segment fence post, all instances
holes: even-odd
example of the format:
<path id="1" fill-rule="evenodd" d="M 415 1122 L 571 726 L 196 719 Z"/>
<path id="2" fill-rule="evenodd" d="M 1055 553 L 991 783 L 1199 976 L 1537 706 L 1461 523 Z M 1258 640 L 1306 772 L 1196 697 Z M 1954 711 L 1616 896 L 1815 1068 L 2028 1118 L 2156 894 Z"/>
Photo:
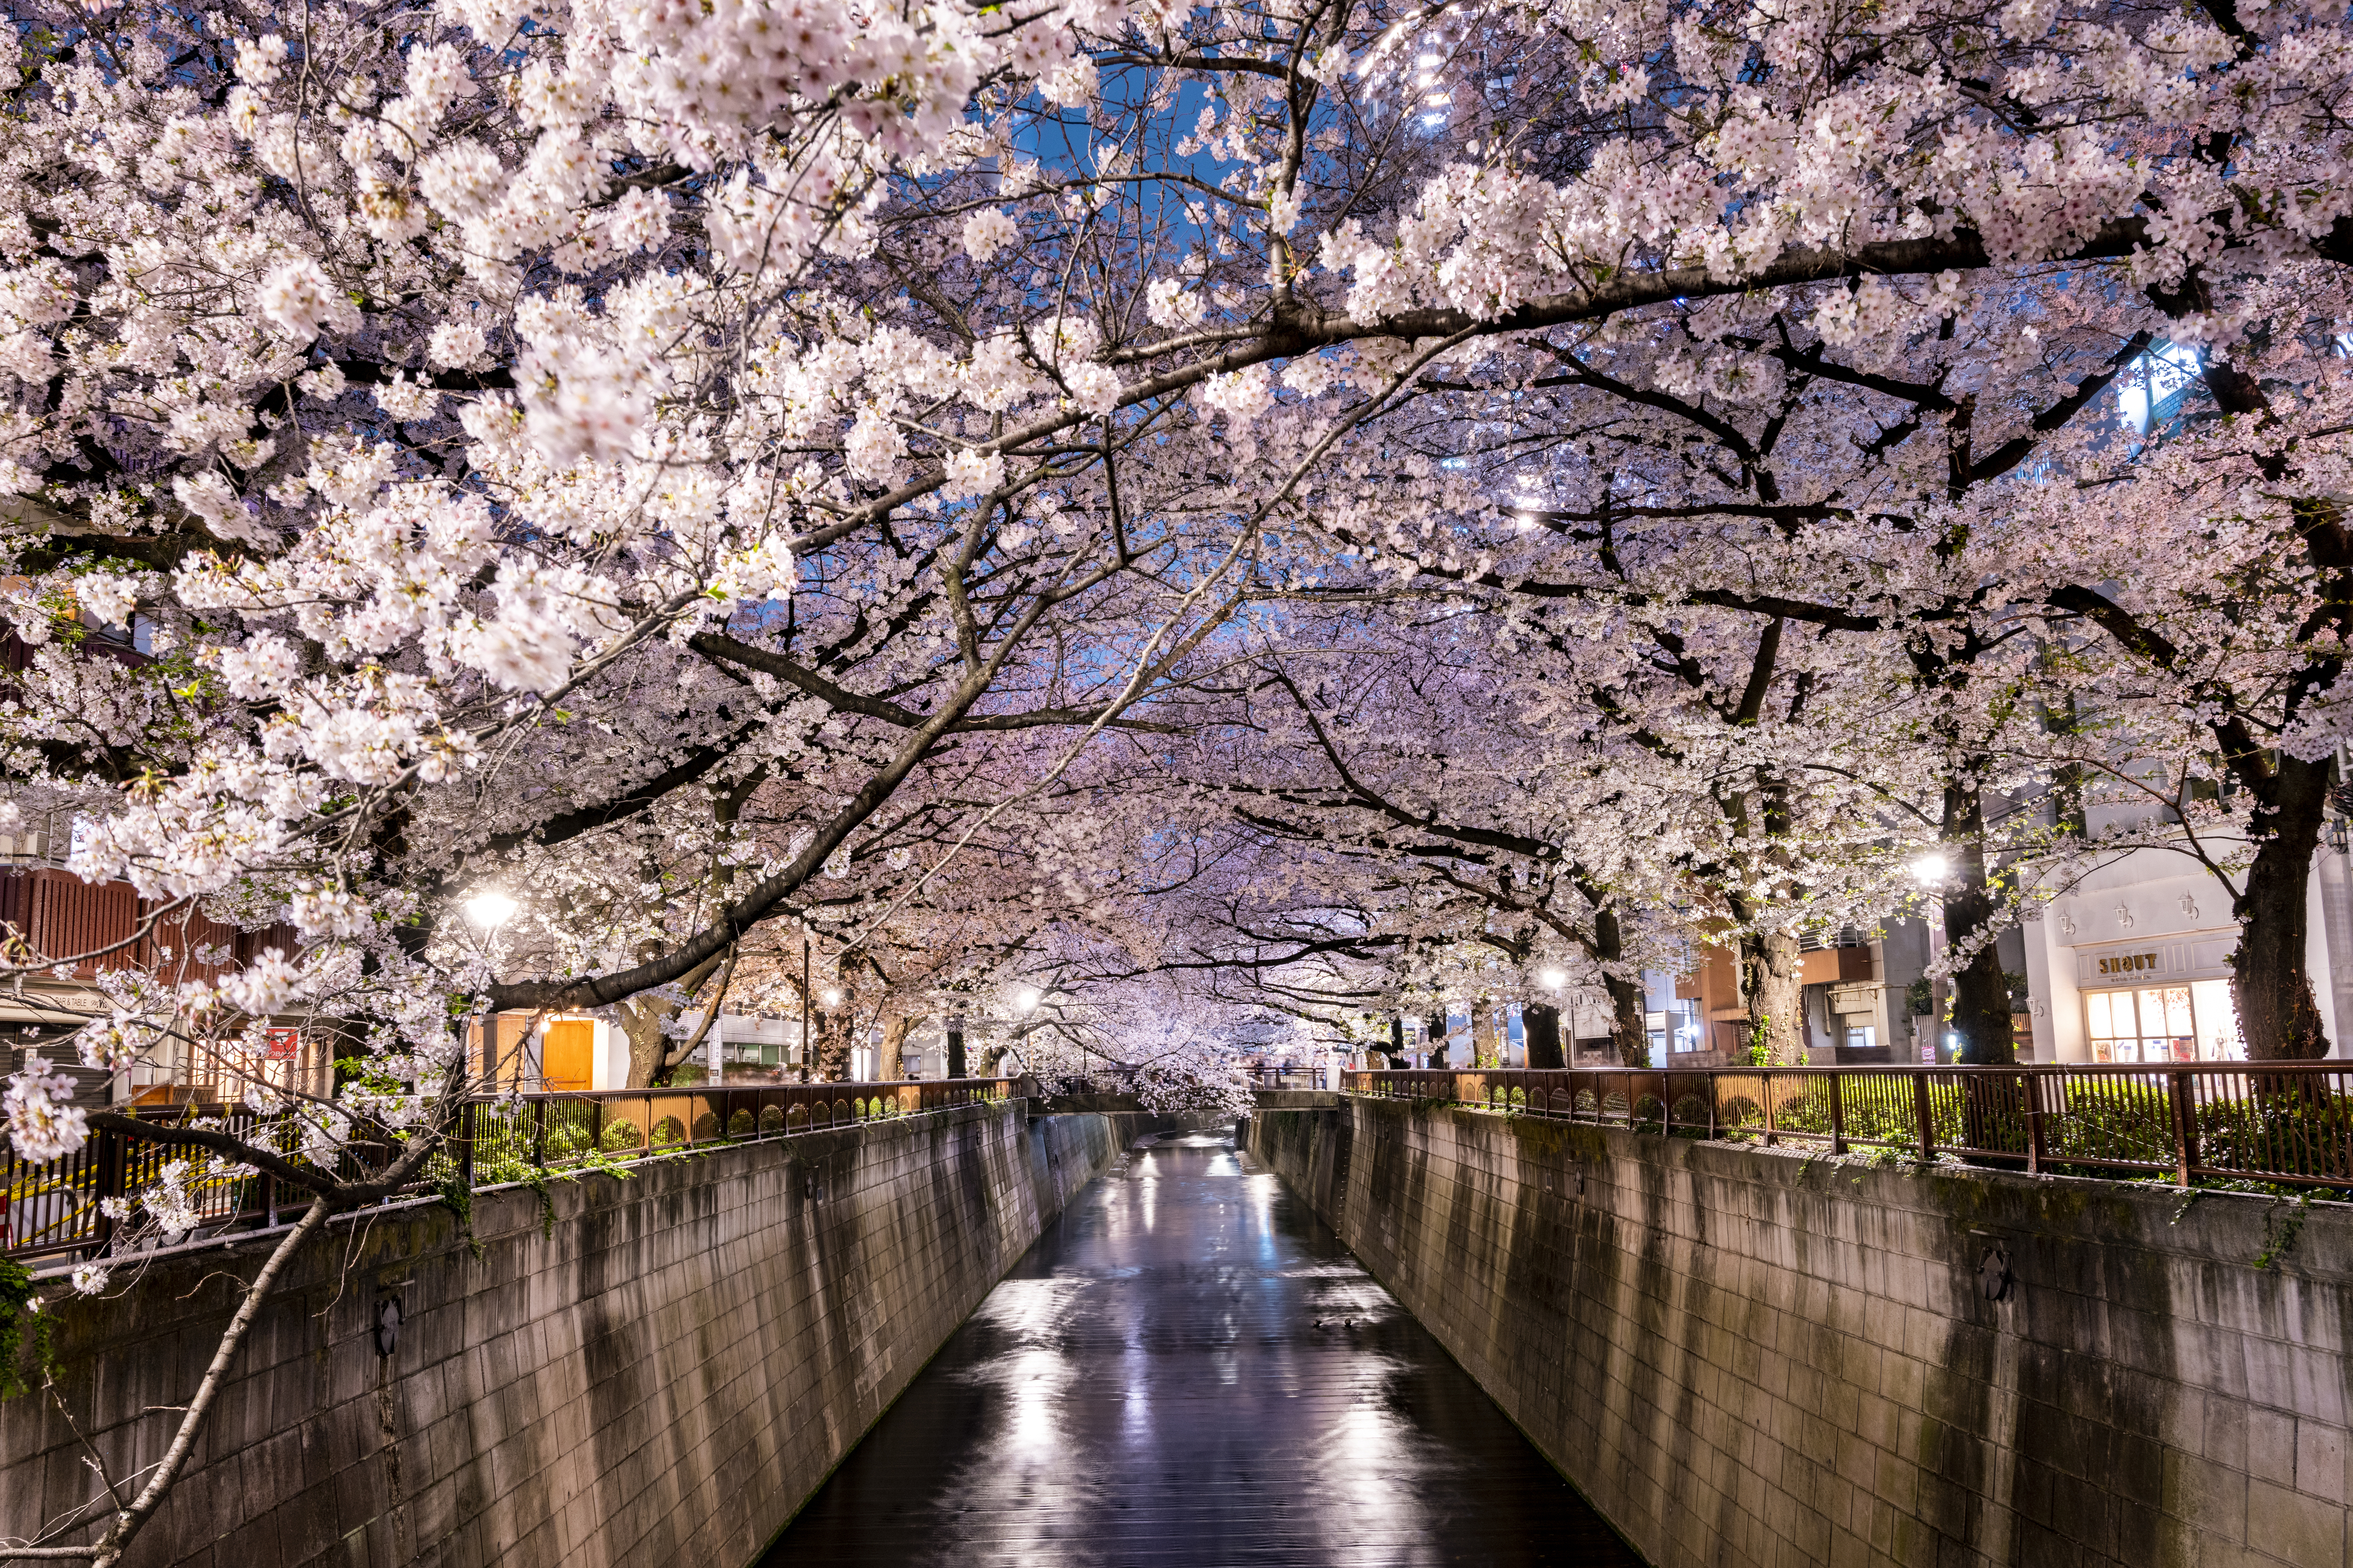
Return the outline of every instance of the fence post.
<path id="1" fill-rule="evenodd" d="M 2042 1084 L 2044 1080 L 2042 1074 L 2030 1071 L 2025 1076 L 2025 1112 L 2028 1127 L 2028 1173 L 2040 1175 L 2045 1157 L 2045 1144 Z"/>
<path id="2" fill-rule="evenodd" d="M 121 1197 L 123 1184 L 123 1141 L 121 1134 L 111 1129 L 101 1129 L 94 1152 L 95 1164 L 93 1188 L 100 1204 L 95 1229 L 97 1252 L 103 1252 L 111 1243 L 116 1228 L 116 1221 L 105 1212 L 103 1199 Z"/>
<path id="3" fill-rule="evenodd" d="M 1934 1156 L 1934 1131 L 1933 1110 L 1926 1070 L 1915 1067 L 1911 1074 L 1915 1089 L 1919 1158 L 1925 1163 Z"/>
<path id="4" fill-rule="evenodd" d="M 545 1141 L 545 1100 L 535 1099 L 533 1102 L 533 1163 L 536 1168 L 544 1169 L 546 1165 Z"/>
<path id="5" fill-rule="evenodd" d="M 1843 1074 L 1834 1070 L 1827 1075 L 1831 1089 L 1830 1102 L 1832 1153 L 1841 1156 L 1847 1152 L 1843 1116 L 1842 1093 Z"/>
<path id="6" fill-rule="evenodd" d="M 1764 1143 L 1766 1147 L 1774 1147 L 1778 1142 L 1775 1110 L 1775 1096 L 1776 1078 L 1771 1068 L 1766 1068 L 1759 1070 L 1759 1084 L 1765 1128 Z"/>
<path id="7" fill-rule="evenodd" d="M 460 1128 L 459 1173 L 461 1184 L 470 1192 L 474 1184 L 474 1148 L 478 1101 L 469 1098 L 464 1103 L 461 1110 Z"/>
<path id="8" fill-rule="evenodd" d="M 2191 1183 L 2191 1169 L 2198 1160 L 2196 1120 L 2190 1073 L 2177 1069 L 2168 1075 L 2174 1134 L 2177 1184 L 2186 1188 Z"/>

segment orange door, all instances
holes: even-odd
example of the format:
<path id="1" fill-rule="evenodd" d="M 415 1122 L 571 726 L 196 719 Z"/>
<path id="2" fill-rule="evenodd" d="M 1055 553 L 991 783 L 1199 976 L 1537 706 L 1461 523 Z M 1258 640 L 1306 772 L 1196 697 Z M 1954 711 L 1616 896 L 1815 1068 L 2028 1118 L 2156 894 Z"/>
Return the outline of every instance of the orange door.
<path id="1" fill-rule="evenodd" d="M 543 1087 L 547 1091 L 586 1090 L 593 1089 L 594 1065 L 594 1024 L 586 1020 L 557 1020 L 545 1026 L 543 1043 Z"/>

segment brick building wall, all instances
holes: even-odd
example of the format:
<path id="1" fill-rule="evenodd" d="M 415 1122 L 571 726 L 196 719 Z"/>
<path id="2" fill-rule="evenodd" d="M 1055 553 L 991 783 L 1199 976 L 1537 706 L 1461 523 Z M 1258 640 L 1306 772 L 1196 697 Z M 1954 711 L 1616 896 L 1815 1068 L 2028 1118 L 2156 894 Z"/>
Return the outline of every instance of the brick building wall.
<path id="1" fill-rule="evenodd" d="M 2163 1187 L 1968 1171 L 1876 1168 L 1546 1121 L 1357 1100 L 1324 1110 L 1262 1110 L 1250 1125 L 1251 1152 L 1309 1197 L 1363 1260 L 1630 1541 L 1660 1568 L 2009 1564 L 2334 1568 L 2348 1559 L 2348 1321 L 2353 1311 L 2353 1209 L 2317 1203 L 2295 1229 L 2295 1205 L 2216 1193 L 2189 1205 Z M 2008 1256 L 2008 1293 L 1989 1298 L 1984 1259 L 1997 1247 Z"/>

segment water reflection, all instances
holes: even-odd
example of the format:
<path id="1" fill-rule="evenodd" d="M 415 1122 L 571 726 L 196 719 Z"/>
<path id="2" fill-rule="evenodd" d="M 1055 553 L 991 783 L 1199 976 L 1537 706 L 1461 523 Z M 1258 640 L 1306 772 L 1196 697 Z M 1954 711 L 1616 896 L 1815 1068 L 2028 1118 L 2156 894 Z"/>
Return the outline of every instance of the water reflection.
<path id="1" fill-rule="evenodd" d="M 1128 1565 L 1555 1563 L 1611 1568 L 1637 1562 L 1426 1333 L 1271 1175 L 1244 1172 L 1229 1138 L 1194 1134 L 1163 1141 L 1089 1187 L 953 1338 L 771 1550 L 762 1568 L 816 1563 Z"/>

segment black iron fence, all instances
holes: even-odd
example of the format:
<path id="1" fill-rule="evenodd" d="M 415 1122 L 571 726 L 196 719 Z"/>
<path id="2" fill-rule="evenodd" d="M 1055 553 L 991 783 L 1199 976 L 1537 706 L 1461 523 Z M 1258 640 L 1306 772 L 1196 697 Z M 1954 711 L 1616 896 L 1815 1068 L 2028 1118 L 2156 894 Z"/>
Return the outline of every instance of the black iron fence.
<path id="1" fill-rule="evenodd" d="M 1367 1071 L 1345 1074 L 1345 1091 L 1700 1136 L 1819 1147 L 1839 1153 L 1884 1148 L 1925 1160 L 1944 1153 L 2031 1172 L 2166 1178 L 2185 1186 L 2201 1179 L 2242 1179 L 2295 1185 L 2353 1188 L 2353 1062 L 2121 1066 L 1908 1067 Z"/>
<path id="2" fill-rule="evenodd" d="M 1016 1097 L 1024 1088 L 1018 1079 L 964 1079 L 880 1083 L 827 1083 L 529 1094 L 469 1102 L 452 1136 L 409 1190 L 423 1194 L 458 1179 L 469 1187 L 526 1180 L 540 1173 L 603 1161 L 621 1162 L 705 1145 L 789 1136 L 854 1122 L 907 1116 Z M 200 1237 L 277 1223 L 280 1208 L 296 1209 L 306 1198 L 265 1172 L 249 1173 L 132 1133 L 109 1130 L 98 1132 L 75 1154 L 37 1165 L 0 1143 L 0 1256 L 30 1258 L 105 1254 L 121 1226 L 123 1204 L 162 1179 L 173 1161 L 187 1161 L 181 1181 Z M 242 1107 L 194 1104 L 129 1110 L 140 1121 L 160 1126 L 194 1119 L 300 1163 L 305 1159 L 291 1121 L 265 1119 Z M 363 1175 L 358 1159 L 345 1153 L 346 1176 Z"/>

